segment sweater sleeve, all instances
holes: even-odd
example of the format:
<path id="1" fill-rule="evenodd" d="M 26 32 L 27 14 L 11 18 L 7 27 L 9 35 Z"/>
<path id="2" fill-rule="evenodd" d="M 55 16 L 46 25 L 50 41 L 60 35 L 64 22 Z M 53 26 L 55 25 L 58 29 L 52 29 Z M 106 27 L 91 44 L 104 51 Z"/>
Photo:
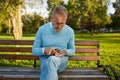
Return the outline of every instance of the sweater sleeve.
<path id="1" fill-rule="evenodd" d="M 42 46 L 42 33 L 40 29 L 41 28 L 39 28 L 36 34 L 36 38 L 33 44 L 32 50 L 32 54 L 36 56 L 39 56 L 44 55 L 44 48 Z"/>
<path id="2" fill-rule="evenodd" d="M 71 36 L 69 41 L 67 45 L 67 54 L 65 55 L 69 56 L 73 56 L 75 52 L 75 47 L 74 34 L 74 30 L 72 33 L 72 36 Z"/>

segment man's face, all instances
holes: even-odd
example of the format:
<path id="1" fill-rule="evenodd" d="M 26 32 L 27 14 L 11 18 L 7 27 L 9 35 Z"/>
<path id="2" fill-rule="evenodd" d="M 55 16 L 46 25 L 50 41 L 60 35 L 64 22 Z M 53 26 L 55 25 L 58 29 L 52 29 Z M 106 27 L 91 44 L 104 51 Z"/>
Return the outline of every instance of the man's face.
<path id="1" fill-rule="evenodd" d="M 66 18 L 63 16 L 59 14 L 55 14 L 55 16 L 53 16 L 52 20 L 52 24 L 54 29 L 56 32 L 60 32 L 64 26 L 66 22 Z"/>

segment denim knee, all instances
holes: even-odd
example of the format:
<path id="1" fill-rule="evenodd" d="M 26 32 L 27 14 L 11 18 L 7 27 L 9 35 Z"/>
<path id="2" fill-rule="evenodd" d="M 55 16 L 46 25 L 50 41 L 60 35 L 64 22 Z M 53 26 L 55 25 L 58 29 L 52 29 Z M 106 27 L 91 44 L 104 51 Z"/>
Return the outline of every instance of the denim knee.
<path id="1" fill-rule="evenodd" d="M 48 65 L 49 64 L 53 67 L 54 65 L 57 69 L 59 67 L 60 63 L 60 58 L 55 56 L 52 56 L 48 57 L 46 64 Z"/>

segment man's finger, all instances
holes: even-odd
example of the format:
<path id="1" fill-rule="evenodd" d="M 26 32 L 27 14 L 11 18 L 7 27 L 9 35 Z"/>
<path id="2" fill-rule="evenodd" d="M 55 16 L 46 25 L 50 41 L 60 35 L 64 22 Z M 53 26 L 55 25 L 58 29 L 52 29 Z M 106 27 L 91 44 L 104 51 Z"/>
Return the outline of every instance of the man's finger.
<path id="1" fill-rule="evenodd" d="M 58 52 L 54 49 L 53 48 L 53 53 L 56 54 L 58 54 Z"/>
<path id="2" fill-rule="evenodd" d="M 54 56 L 60 57 L 64 56 L 64 54 L 57 54 Z"/>
<path id="3" fill-rule="evenodd" d="M 50 47 L 49 50 L 48 55 L 51 55 L 53 51 L 52 47 L 51 49 Z"/>

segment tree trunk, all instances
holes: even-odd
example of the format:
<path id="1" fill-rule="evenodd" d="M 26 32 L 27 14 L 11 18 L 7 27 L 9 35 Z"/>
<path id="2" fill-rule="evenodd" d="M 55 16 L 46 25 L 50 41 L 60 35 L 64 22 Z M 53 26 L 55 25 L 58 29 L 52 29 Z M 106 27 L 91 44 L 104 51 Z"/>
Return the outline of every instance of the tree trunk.
<path id="1" fill-rule="evenodd" d="M 18 30 L 19 36 L 18 34 L 18 39 L 21 39 L 22 37 L 22 31 L 21 18 L 21 5 L 19 5 L 17 9 L 17 18 L 16 16 Z"/>
<path id="2" fill-rule="evenodd" d="M 13 31 L 13 35 L 15 40 L 18 40 L 22 38 L 22 31 L 21 18 L 21 6 L 20 4 L 17 8 L 17 11 L 16 16 L 12 14 L 14 13 L 10 12 L 10 19 Z"/>
<path id="3" fill-rule="evenodd" d="M 12 25 L 11 24 L 11 19 L 8 20 L 9 25 L 8 23 L 9 26 L 7 32 L 7 34 L 11 34 Z"/>

